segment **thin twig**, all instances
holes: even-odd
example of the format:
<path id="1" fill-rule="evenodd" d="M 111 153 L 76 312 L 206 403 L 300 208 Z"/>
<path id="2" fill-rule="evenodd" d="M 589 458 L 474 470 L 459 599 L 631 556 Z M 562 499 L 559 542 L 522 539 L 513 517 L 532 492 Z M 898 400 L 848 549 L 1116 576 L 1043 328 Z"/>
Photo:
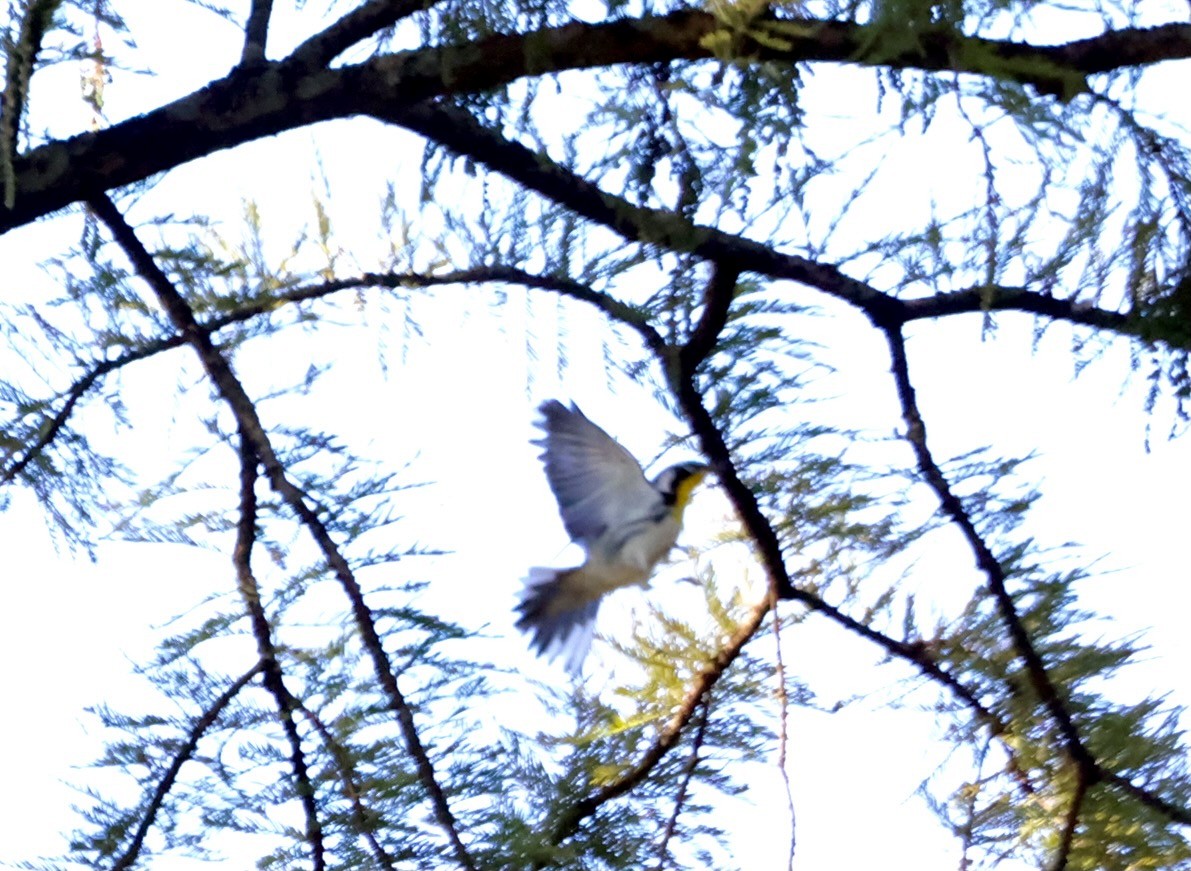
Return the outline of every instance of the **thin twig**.
<path id="1" fill-rule="evenodd" d="M 98 217 L 102 220 L 141 276 L 150 286 L 183 339 L 194 348 L 207 373 L 251 444 L 272 486 L 312 536 L 349 600 L 363 646 L 368 652 L 391 711 L 395 715 L 422 784 L 429 796 L 436 820 L 447 837 L 457 862 L 466 869 L 476 868 L 460 837 L 456 821 L 416 726 L 411 709 L 399 687 L 370 610 L 352 570 L 314 508 L 307 504 L 304 493 L 288 478 L 250 397 L 226 360 L 197 321 L 194 312 L 146 250 L 120 212 L 106 195 L 97 195 L 89 202 Z"/>
<path id="2" fill-rule="evenodd" d="M 315 792 L 293 714 L 298 702 L 285 685 L 281 667 L 272 638 L 271 627 L 262 605 L 259 587 L 251 568 L 251 554 L 257 533 L 257 503 L 255 491 L 258 462 L 249 437 L 240 431 L 240 502 L 236 541 L 233 550 L 233 562 L 236 569 L 239 592 L 249 616 L 260 659 L 264 666 L 263 679 L 266 690 L 273 696 L 290 749 L 290 763 L 294 779 L 295 792 L 303 808 L 306 821 L 306 839 L 310 845 L 313 868 L 318 871 L 326 868 L 325 848 Z"/>
<path id="3" fill-rule="evenodd" d="M 790 777 L 787 769 L 789 737 L 789 697 L 781 636 L 781 620 L 776 601 L 771 598 L 772 620 L 775 649 L 775 675 L 777 683 L 777 695 L 779 706 L 779 725 L 777 767 L 783 786 L 790 823 L 790 833 L 787 871 L 793 871 L 797 840 L 796 814 Z"/>
<path id="4" fill-rule="evenodd" d="M 925 424 L 917 404 L 916 393 L 910 377 L 904 337 L 900 329 L 881 327 L 890 348 L 893 376 L 907 429 L 906 438 L 914 452 L 920 473 L 938 498 L 943 511 L 959 529 L 987 582 L 999 613 L 1039 700 L 1056 723 L 1068 754 L 1089 780 L 1094 781 L 1099 777 L 1099 767 L 1080 737 L 1072 717 L 1023 624 L 1012 596 L 1008 589 L 1004 569 L 986 542 L 935 460 L 927 444 Z"/>
<path id="5" fill-rule="evenodd" d="M 1084 775 L 1082 769 L 1076 768 L 1075 775 L 1077 779 L 1074 792 L 1070 801 L 1058 850 L 1050 871 L 1066 871 L 1071 854 L 1082 809 L 1089 787 L 1088 779 Z"/>
<path id="6" fill-rule="evenodd" d="M 668 846 L 677 828 L 678 820 L 685 805 L 690 785 L 699 762 L 709 720 L 711 707 L 711 696 L 710 692 L 702 699 L 688 758 L 684 765 L 678 791 L 675 797 L 674 808 L 665 825 L 659 845 L 656 871 L 663 871 L 668 854 Z"/>
<path id="7" fill-rule="evenodd" d="M 10 464 L 0 474 L 0 486 L 11 483 L 57 438 L 80 400 L 106 375 L 126 365 L 146 358 L 166 349 L 165 343 L 155 344 L 98 364 L 71 385 L 66 394 L 66 400 L 56 414 L 40 427 L 38 436 L 21 457 Z M 169 343 L 169 348 L 182 345 L 179 337 Z"/>
<path id="8" fill-rule="evenodd" d="M 137 861 L 146 836 L 172 787 L 182 767 L 193 755 L 201 738 L 214 724 L 223 710 L 241 690 L 251 682 L 264 669 L 264 663 L 258 662 L 229 686 L 195 722 L 188 735 L 186 741 L 178 750 L 164 776 L 159 782 L 129 845 L 112 867 L 114 871 L 126 871 Z"/>
<path id="9" fill-rule="evenodd" d="M 967 793 L 964 803 L 965 816 L 962 826 L 957 826 L 961 844 L 959 871 L 969 871 L 971 864 L 970 853 L 974 847 L 977 819 L 977 807 L 980 795 L 980 785 L 984 778 L 984 767 L 991 745 L 992 737 L 981 743 L 975 759 L 975 779 Z"/>
<path id="10" fill-rule="evenodd" d="M 300 704 L 299 709 L 321 738 L 334 759 L 340 778 L 345 796 L 351 804 L 353 817 L 358 833 L 367 840 L 378 866 L 390 870 L 395 867 L 395 861 L 380 844 L 375 832 L 377 815 L 363 805 L 350 753 L 338 742 L 327 727 L 317 715 L 306 706 Z"/>

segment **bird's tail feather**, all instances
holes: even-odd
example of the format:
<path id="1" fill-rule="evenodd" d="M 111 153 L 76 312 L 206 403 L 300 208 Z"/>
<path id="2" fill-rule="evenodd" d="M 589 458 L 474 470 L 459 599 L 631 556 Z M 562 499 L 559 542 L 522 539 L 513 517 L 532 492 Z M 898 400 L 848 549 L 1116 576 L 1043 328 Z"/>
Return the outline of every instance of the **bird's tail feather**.
<path id="1" fill-rule="evenodd" d="M 574 673 L 578 672 L 591 644 L 600 597 L 576 596 L 575 591 L 583 588 L 578 574 L 584 570 L 580 568 L 562 570 L 545 568 L 531 568 L 517 610 L 519 614 L 516 626 L 529 634 L 532 648 L 539 654 L 554 658 L 564 654 L 567 669 Z"/>

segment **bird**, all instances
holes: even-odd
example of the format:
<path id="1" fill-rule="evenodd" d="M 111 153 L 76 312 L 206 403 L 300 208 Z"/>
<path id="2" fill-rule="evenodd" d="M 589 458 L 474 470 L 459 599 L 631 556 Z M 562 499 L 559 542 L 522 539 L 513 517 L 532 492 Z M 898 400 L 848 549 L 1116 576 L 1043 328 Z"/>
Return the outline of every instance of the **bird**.
<path id="1" fill-rule="evenodd" d="M 567 569 L 531 568 L 518 605 L 516 627 L 530 635 L 530 646 L 537 654 L 554 658 L 566 652 L 568 671 L 579 672 L 588 649 L 600 603 L 607 593 L 632 585 L 647 586 L 655 567 L 675 546 L 682 524 L 683 513 L 696 487 L 711 469 L 700 462 L 683 462 L 666 468 L 651 481 L 647 479 L 639 462 L 607 432 L 587 418 L 574 402 L 568 407 L 556 399 L 540 404 L 544 437 L 534 443 L 544 449 L 541 458 L 568 537 L 585 549 L 584 563 Z"/>

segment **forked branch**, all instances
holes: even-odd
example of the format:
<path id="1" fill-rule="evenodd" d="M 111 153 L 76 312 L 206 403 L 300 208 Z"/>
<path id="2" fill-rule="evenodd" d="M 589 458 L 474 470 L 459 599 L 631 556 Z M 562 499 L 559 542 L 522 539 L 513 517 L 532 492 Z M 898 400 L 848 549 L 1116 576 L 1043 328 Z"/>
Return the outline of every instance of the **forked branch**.
<path id="1" fill-rule="evenodd" d="M 556 821 L 550 840 L 556 844 L 573 834 L 583 820 L 595 813 L 604 803 L 622 796 L 640 784 L 675 745 L 712 688 L 757 631 L 776 598 L 794 600 L 884 649 L 888 654 L 913 664 L 920 673 L 952 692 L 995 736 L 1007 735 L 1006 726 L 965 684 L 933 660 L 923 648 L 889 637 L 831 605 L 814 593 L 795 586 L 787 570 L 780 540 L 750 488 L 741 479 L 723 435 L 705 407 L 696 383 L 697 367 L 712 350 L 727 317 L 727 308 L 738 273 L 734 267 L 716 267 L 705 291 L 704 314 L 694 334 L 702 337 L 696 349 L 685 354 L 664 344 L 657 360 L 664 367 L 678 366 L 671 383 L 682 412 L 738 514 L 770 579 L 770 595 L 754 606 L 713 660 L 698 674 L 672 716 L 630 772 L 577 802 Z"/>
<path id="2" fill-rule="evenodd" d="M 193 310 L 153 259 L 115 205 L 103 194 L 90 200 L 91 207 L 108 228 L 139 276 L 148 283 L 185 342 L 193 347 L 213 384 L 233 413 L 242 432 L 253 448 L 272 486 L 313 538 L 348 598 L 360 636 L 414 762 L 420 780 L 430 799 L 435 819 L 446 836 L 458 865 L 475 870 L 469 852 L 461 840 L 454 816 L 417 729 L 411 709 L 400 688 L 363 593 L 347 561 L 314 508 L 307 503 L 305 495 L 287 476 L 254 405 L 224 355 L 214 345 L 210 336 L 197 321 Z"/>
<path id="3" fill-rule="evenodd" d="M 938 499 L 944 513 L 960 531 L 984 576 L 1015 650 L 1022 662 L 1035 693 L 1056 724 L 1070 759 L 1094 782 L 1098 777 L 1098 766 L 1081 739 L 1071 714 L 1025 627 L 1008 586 L 1004 568 L 977 528 L 973 519 L 956 494 L 933 456 L 927 443 L 925 424 L 920 412 L 910 373 L 904 337 L 900 329 L 882 328 L 890 349 L 893 376 L 906 428 L 906 437 L 915 455 L 919 471 Z"/>
<path id="4" fill-rule="evenodd" d="M 257 502 L 255 490 L 257 480 L 258 460 L 250 440 L 241 429 L 240 436 L 240 501 L 236 540 L 233 551 L 233 561 L 236 571 L 238 588 L 248 614 L 263 669 L 263 683 L 276 704 L 278 715 L 290 749 L 290 763 L 295 793 L 303 808 L 306 824 L 306 839 L 310 846 L 313 868 L 318 871 L 326 868 L 325 846 L 315 793 L 294 715 L 299 703 L 285 685 L 283 672 L 272 638 L 272 629 L 264 609 L 258 584 L 251 567 L 251 556 L 257 533 Z"/>
<path id="5" fill-rule="evenodd" d="M 886 337 L 890 349 L 893 375 L 906 427 L 906 438 L 914 452 L 920 473 L 939 501 L 943 511 L 960 531 L 984 576 L 1001 620 L 1038 700 L 1055 725 L 1067 755 L 1076 769 L 1080 791 L 1085 791 L 1099 784 L 1111 784 L 1176 823 L 1191 826 L 1191 810 L 1175 805 L 1152 792 L 1105 768 L 1083 741 L 1066 700 L 1048 671 L 1024 624 L 1008 586 L 1004 568 L 976 527 L 975 522 L 951 487 L 928 446 L 925 427 L 910 375 L 905 340 L 899 328 L 878 325 Z M 1074 803 L 1072 812 L 1078 816 L 1079 804 Z"/>

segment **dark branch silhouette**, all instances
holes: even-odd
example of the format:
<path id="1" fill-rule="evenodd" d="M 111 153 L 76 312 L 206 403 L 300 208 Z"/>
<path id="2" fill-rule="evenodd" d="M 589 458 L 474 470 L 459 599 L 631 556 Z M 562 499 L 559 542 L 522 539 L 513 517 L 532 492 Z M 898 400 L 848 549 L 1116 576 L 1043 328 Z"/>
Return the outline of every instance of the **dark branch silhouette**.
<path id="1" fill-rule="evenodd" d="M 377 816 L 365 806 L 362 799 L 350 753 L 335 738 L 327 727 L 315 713 L 304 705 L 300 705 L 299 710 L 315 730 L 334 759 L 343 789 L 343 794 L 351 804 L 353 820 L 356 830 L 368 843 L 378 867 L 391 870 L 395 868 L 394 860 L 379 842 L 376 835 L 376 824 Z"/>
<path id="2" fill-rule="evenodd" d="M 617 779 L 576 802 L 556 820 L 549 840 L 557 845 L 573 834 L 582 822 L 605 804 L 628 793 L 647 778 L 658 764 L 679 741 L 683 730 L 690 722 L 703 703 L 706 696 L 753 635 L 768 611 L 768 601 L 754 606 L 714 658 L 695 678 L 682 701 L 676 708 L 670 719 L 660 730 L 652 745 L 643 753 L 633 768 Z"/>
<path id="3" fill-rule="evenodd" d="M 367 0 L 323 30 L 300 44 L 291 55 L 292 59 L 306 65 L 311 69 L 324 67 L 344 51 L 421 10 L 434 6 L 438 0 Z"/>
<path id="4" fill-rule="evenodd" d="M 977 287 L 925 297 L 897 298 L 845 273 L 836 266 L 778 251 L 771 246 L 690 221 L 676 212 L 634 205 L 541 154 L 485 128 L 463 111 L 444 105 L 421 105 L 406 109 L 387 105 L 375 108 L 374 116 L 397 123 L 492 169 L 593 222 L 613 230 L 630 240 L 662 245 L 674 250 L 693 253 L 714 262 L 732 262 L 743 271 L 802 284 L 853 306 L 881 325 L 897 326 L 913 321 L 977 312 L 1014 311 L 1137 337 L 1142 325 L 1130 315 L 1074 299 L 1066 299 L 1019 287 Z"/>
<path id="5" fill-rule="evenodd" d="M 240 67 L 251 67 L 264 63 L 266 59 L 266 46 L 273 4 L 272 0 L 252 0 L 250 12 L 245 27 L 245 37 L 240 62 Z"/>
<path id="6" fill-rule="evenodd" d="M 953 490 L 934 458 L 927 443 L 925 423 L 918 408 L 915 390 L 911 380 L 904 338 L 898 329 L 885 329 L 892 361 L 892 371 L 906 427 L 906 438 L 914 452 L 920 473 L 936 495 L 944 512 L 962 534 L 976 560 L 977 566 L 985 578 L 1000 615 L 1039 701 L 1052 717 L 1062 737 L 1067 753 L 1083 775 L 1092 783 L 1099 777 L 1098 767 L 1079 734 L 1065 700 L 1049 674 L 1023 623 L 1007 584 L 1004 568 L 977 529 L 973 520 Z"/>
<path id="7" fill-rule="evenodd" d="M 310 846 L 312 863 L 315 871 L 326 869 L 326 852 L 315 792 L 293 714 L 298 706 L 297 700 L 285 685 L 283 673 L 272 638 L 272 629 L 261 600 L 260 590 L 251 566 L 251 556 L 257 533 L 257 501 L 255 489 L 258 476 L 258 461 L 249 437 L 241 430 L 239 451 L 240 463 L 240 500 L 236 539 L 232 555 L 240 594 L 249 618 L 263 670 L 263 683 L 276 704 L 280 722 L 290 748 L 290 764 L 294 782 L 294 791 L 302 806 L 306 822 L 305 837 Z"/>
<path id="8" fill-rule="evenodd" d="M 439 287 L 458 284 L 516 284 L 532 288 L 555 291 L 592 305 L 614 320 L 632 327 L 650 349 L 660 353 L 666 343 L 641 314 L 627 304 L 573 280 L 494 265 L 434 274 L 412 273 L 369 273 L 294 287 L 240 304 L 229 312 L 198 322 L 199 328 L 208 334 L 276 312 L 280 306 L 318 300 L 346 290 L 361 290 L 369 288 L 403 289 Z M 80 401 L 109 375 L 125 367 L 185 345 L 184 337 L 176 334 L 146 342 L 115 357 L 95 364 L 63 391 L 64 400 L 56 413 L 40 426 L 37 438 L 15 457 L 17 450 L 11 450 L 0 472 L 0 487 L 12 483 L 50 446 L 63 430 Z"/>
<path id="9" fill-rule="evenodd" d="M 703 698 L 695 723 L 695 728 L 688 757 L 683 766 L 679 787 L 674 799 L 674 808 L 667 820 L 659 840 L 657 864 L 654 871 L 663 871 L 668 857 L 670 843 L 676 831 L 679 818 L 685 807 L 691 782 L 700 760 L 711 710 L 712 699 L 710 693 Z"/>
<path id="10" fill-rule="evenodd" d="M 314 539 L 349 600 L 360 636 L 418 771 L 419 779 L 429 795 L 437 822 L 447 836 L 459 866 L 470 869 L 475 867 L 458 833 L 456 821 L 416 727 L 411 708 L 402 693 L 362 591 L 348 563 L 314 508 L 309 505 L 302 491 L 289 480 L 251 400 L 225 358 L 196 320 L 193 310 L 161 270 L 111 200 L 98 195 L 89 203 L 128 257 L 138 275 L 148 283 L 183 339 L 194 348 L 211 380 L 232 411 L 245 437 L 249 440 L 271 484 Z"/>
<path id="11" fill-rule="evenodd" d="M 1089 788 L 1089 784 L 1082 770 L 1076 769 L 1076 782 L 1064 822 L 1058 849 L 1049 871 L 1066 871 L 1073 846 L 1083 804 Z"/>
<path id="12" fill-rule="evenodd" d="M 113 871 L 125 871 L 135 864 L 143 847 L 146 836 L 185 763 L 192 758 L 202 736 L 214 725 L 225 708 L 263 669 L 263 663 L 258 662 L 228 687 L 203 714 L 195 723 L 188 735 L 185 743 L 180 747 L 162 778 L 158 781 L 153 795 L 129 845 L 113 865 Z"/>
<path id="13" fill-rule="evenodd" d="M 575 22 L 534 32 L 492 35 L 467 44 L 429 47 L 375 57 L 363 63 L 328 69 L 326 64 L 346 48 L 422 6 L 399 3 L 386 10 L 368 3 L 310 40 L 289 58 L 237 68 L 227 77 L 179 100 L 113 127 L 40 146 L 13 161 L 13 201 L 0 214 L 0 232 L 211 153 L 319 121 L 376 113 L 384 105 L 397 112 L 438 96 L 490 91 L 521 78 L 572 70 L 717 58 L 717 50 L 743 62 L 764 61 L 792 64 L 818 61 L 1004 77 L 1032 85 L 1042 92 L 1067 97 L 1084 89 L 1086 75 L 1191 56 L 1191 25 L 1173 24 L 1151 29 L 1128 28 L 1061 45 L 1041 46 L 964 36 L 947 30 L 922 33 L 910 49 L 875 53 L 870 50 L 879 33 L 868 25 L 809 19 L 756 18 L 747 29 L 734 30 L 709 12 L 693 10 L 592 24 Z"/>

